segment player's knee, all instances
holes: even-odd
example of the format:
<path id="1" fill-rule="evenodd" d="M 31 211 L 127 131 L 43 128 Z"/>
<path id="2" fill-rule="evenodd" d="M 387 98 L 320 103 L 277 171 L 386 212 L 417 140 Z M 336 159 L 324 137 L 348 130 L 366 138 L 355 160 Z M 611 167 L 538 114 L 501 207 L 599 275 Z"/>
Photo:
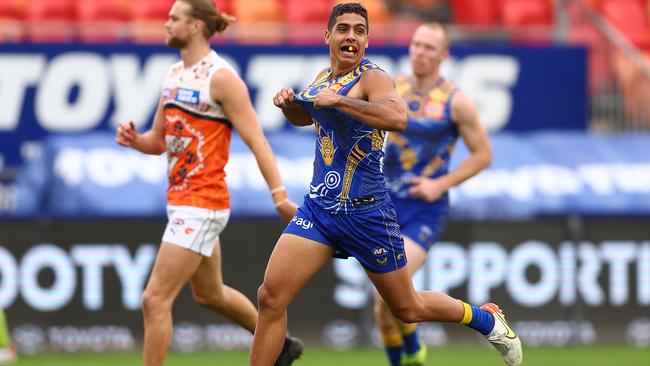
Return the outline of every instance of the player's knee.
<path id="1" fill-rule="evenodd" d="M 142 296 L 142 310 L 146 317 L 148 315 L 153 315 L 158 312 L 165 310 L 165 302 L 163 298 L 155 294 L 150 291 L 145 290 Z"/>
<path id="2" fill-rule="evenodd" d="M 419 314 L 413 306 L 399 306 L 391 309 L 393 315 L 401 321 L 405 323 L 415 323 L 419 321 Z"/>
<path id="3" fill-rule="evenodd" d="M 280 291 L 264 282 L 259 288 L 257 294 L 258 306 L 260 312 L 271 311 L 269 312 L 278 311 L 284 311 L 283 304 L 280 295 Z"/>
<path id="4" fill-rule="evenodd" d="M 195 292 L 193 292 L 193 298 L 195 302 L 199 305 L 203 307 L 214 309 L 220 309 L 224 307 L 224 301 L 223 297 L 216 293 L 212 294 L 206 294 Z"/>

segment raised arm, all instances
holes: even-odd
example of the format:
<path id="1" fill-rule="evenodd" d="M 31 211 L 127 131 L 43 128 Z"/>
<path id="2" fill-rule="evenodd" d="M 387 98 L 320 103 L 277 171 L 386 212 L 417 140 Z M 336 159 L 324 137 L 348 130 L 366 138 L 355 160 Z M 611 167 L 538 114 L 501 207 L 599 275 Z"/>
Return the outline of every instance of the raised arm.
<path id="1" fill-rule="evenodd" d="M 249 97 L 248 89 L 242 80 L 231 71 L 223 69 L 215 73 L 211 81 L 211 97 L 222 105 L 226 114 L 243 140 L 248 146 L 255 157 L 259 168 L 266 182 L 278 212 L 285 222 L 289 222 L 295 214 L 297 207 L 293 202 L 288 199 L 272 150 L 262 131 Z"/>
<path id="2" fill-rule="evenodd" d="M 336 108 L 362 122 L 372 127 L 388 131 L 402 131 L 406 129 L 407 123 L 407 113 L 404 103 L 395 90 L 395 83 L 385 72 L 378 70 L 369 70 L 364 73 L 359 81 L 359 90 L 361 95 L 366 97 L 362 99 L 355 96 L 338 95 L 332 89 L 322 89 L 316 97 L 315 107 Z"/>
<path id="3" fill-rule="evenodd" d="M 116 142 L 121 145 L 127 147 L 131 147 L 146 154 L 159 155 L 166 151 L 164 114 L 161 100 L 161 102 L 159 102 L 151 129 L 141 134 L 138 134 L 135 125 L 132 121 L 126 122 L 121 122 L 116 131 Z"/>

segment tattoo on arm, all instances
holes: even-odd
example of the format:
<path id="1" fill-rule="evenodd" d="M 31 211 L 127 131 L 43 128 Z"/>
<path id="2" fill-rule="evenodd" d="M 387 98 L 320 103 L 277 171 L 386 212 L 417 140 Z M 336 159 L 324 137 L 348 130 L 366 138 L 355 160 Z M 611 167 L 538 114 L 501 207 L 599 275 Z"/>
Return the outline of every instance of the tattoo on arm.
<path id="1" fill-rule="evenodd" d="M 381 106 L 376 102 L 370 102 L 363 100 L 352 98 L 347 97 L 341 99 L 341 103 L 343 106 L 347 106 L 360 113 L 372 113 L 377 111 Z"/>

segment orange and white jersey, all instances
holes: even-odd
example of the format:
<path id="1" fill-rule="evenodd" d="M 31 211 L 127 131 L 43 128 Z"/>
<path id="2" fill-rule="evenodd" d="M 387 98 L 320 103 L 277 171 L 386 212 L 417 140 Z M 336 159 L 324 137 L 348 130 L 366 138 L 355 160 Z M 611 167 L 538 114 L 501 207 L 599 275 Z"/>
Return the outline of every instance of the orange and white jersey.
<path id="1" fill-rule="evenodd" d="M 225 114 L 221 105 L 210 99 L 210 81 L 215 72 L 224 68 L 235 72 L 233 68 L 215 52 L 211 51 L 208 55 L 190 67 L 185 67 L 181 61 L 173 65 L 166 75 L 163 86 L 162 101 L 164 111 L 168 165 L 168 205 L 197 207 L 215 210 L 226 209 L 230 207 L 229 197 L 225 180 L 224 168 L 228 160 L 232 125 Z"/>

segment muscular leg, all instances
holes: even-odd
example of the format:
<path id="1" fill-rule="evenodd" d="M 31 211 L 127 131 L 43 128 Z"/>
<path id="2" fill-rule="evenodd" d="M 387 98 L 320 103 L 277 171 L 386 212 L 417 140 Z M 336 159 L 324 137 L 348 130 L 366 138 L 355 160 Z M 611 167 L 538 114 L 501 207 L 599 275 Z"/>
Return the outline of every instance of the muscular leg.
<path id="1" fill-rule="evenodd" d="M 192 291 L 195 301 L 200 305 L 210 309 L 224 316 L 235 323 L 247 329 L 252 333 L 254 332 L 257 319 L 257 311 L 251 301 L 240 292 L 224 284 L 222 275 L 220 242 L 217 242 L 211 257 L 203 257 L 195 272 L 191 278 Z"/>
<path id="2" fill-rule="evenodd" d="M 334 249 L 330 247 L 305 238 L 289 234 L 283 234 L 278 241 L 269 260 L 263 283 L 258 291 L 258 301 L 259 313 L 257 325 L 255 330 L 250 359 L 250 366 L 272 366 L 280 353 L 286 333 L 287 321 L 286 308 L 300 290 L 330 259 L 334 253 Z"/>
<path id="3" fill-rule="evenodd" d="M 464 311 L 464 307 L 461 301 L 439 292 L 429 291 L 416 292 L 412 284 L 410 272 L 406 266 L 396 271 L 382 274 L 376 274 L 368 272 L 369 277 L 393 314 L 400 320 L 407 323 L 414 323 L 422 321 L 459 322 L 463 319 Z"/>
<path id="4" fill-rule="evenodd" d="M 392 363 L 400 362 L 403 340 L 403 336 L 405 329 L 411 325 L 402 322 L 395 318 L 386 304 L 377 292 L 375 294 L 375 303 L 374 310 L 376 322 L 386 348 L 386 351 Z M 408 260 L 407 267 L 411 277 L 421 268 L 425 261 L 427 253 L 423 248 L 408 237 L 404 237 L 405 250 L 407 255 Z M 409 334 L 414 332 L 413 329 Z"/>
<path id="5" fill-rule="evenodd" d="M 398 321 L 392 314 L 386 304 L 378 293 L 375 293 L 375 316 L 379 329 L 382 334 L 401 335 Z M 426 253 L 423 248 L 407 237 L 404 237 L 406 255 L 408 259 L 407 268 L 411 277 L 421 268 L 426 258 Z"/>
<path id="6" fill-rule="evenodd" d="M 171 309 L 174 301 L 179 292 L 195 271 L 201 260 L 201 255 L 184 248 L 179 247 L 169 243 L 163 242 L 160 248 L 150 277 L 143 295 L 142 308 L 144 319 L 144 341 L 143 364 L 147 366 L 162 365 L 169 345 L 172 332 L 172 316 Z"/>
<path id="7" fill-rule="evenodd" d="M 504 319 L 501 311 L 496 304 L 486 304 L 480 308 L 475 307 L 441 293 L 430 291 L 416 292 L 413 287 L 407 267 L 396 271 L 383 274 L 376 274 L 368 273 L 371 280 L 395 316 L 402 321 L 408 323 L 414 323 L 422 321 L 457 322 L 465 324 L 483 334 L 494 347 L 498 350 L 506 364 L 512 366 L 521 366 L 522 356 L 521 342 Z"/>

